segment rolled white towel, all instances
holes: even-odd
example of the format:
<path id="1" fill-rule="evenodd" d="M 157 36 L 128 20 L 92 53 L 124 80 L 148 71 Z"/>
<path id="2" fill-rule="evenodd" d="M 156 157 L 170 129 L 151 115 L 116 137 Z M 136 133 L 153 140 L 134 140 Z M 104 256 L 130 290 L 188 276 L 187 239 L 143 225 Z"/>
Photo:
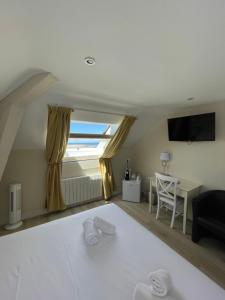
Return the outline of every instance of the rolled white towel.
<path id="1" fill-rule="evenodd" d="M 84 234 L 84 238 L 87 244 L 90 245 L 94 245 L 98 243 L 100 239 L 100 235 L 97 229 L 94 224 L 94 221 L 92 219 L 88 218 L 83 222 Z"/>
<path id="2" fill-rule="evenodd" d="M 96 228 L 100 229 L 103 233 L 111 235 L 115 234 L 116 226 L 112 224 L 101 218 L 96 216 L 94 219 L 94 223 L 96 227 Z"/>
<path id="3" fill-rule="evenodd" d="M 166 270 L 162 269 L 159 269 L 155 271 L 150 273 L 148 276 L 148 278 L 150 282 L 150 286 L 152 294 L 154 295 L 163 297 L 167 295 L 168 292 L 172 286 L 172 283 L 171 278 L 169 274 Z"/>
<path id="4" fill-rule="evenodd" d="M 153 297 L 151 291 L 150 286 L 140 282 L 141 283 L 138 283 L 135 287 L 133 294 L 132 300 L 152 300 L 154 296 Z"/>

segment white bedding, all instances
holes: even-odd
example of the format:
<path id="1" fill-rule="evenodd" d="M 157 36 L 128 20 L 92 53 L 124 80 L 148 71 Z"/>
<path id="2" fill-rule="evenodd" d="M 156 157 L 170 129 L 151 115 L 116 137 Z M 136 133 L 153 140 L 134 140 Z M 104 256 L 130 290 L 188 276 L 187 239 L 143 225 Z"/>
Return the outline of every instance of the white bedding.
<path id="1" fill-rule="evenodd" d="M 198 300 L 225 300 L 225 291 L 147 230 L 130 217 L 114 204 L 110 204 L 42 225 L 4 237 L 0 237 L 0 300 L 131 300 L 135 284 L 140 281 L 147 283 L 147 276 L 149 272 L 159 268 L 167 269 L 171 274 L 174 285 L 174 291 L 165 299 L 171 299 L 173 295 L 175 299 Z M 97 215 L 116 225 L 117 231 L 116 236 L 105 236 L 97 246 L 88 247 L 84 244 L 82 222 L 88 217 L 93 217 Z"/>

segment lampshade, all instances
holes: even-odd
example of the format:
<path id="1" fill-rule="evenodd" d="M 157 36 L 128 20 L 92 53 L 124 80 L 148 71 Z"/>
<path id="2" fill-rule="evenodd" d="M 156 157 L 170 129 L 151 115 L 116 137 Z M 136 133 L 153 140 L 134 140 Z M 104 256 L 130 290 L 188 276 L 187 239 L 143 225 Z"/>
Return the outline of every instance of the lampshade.
<path id="1" fill-rule="evenodd" d="M 170 159 L 170 153 L 168 152 L 161 152 L 160 155 L 160 160 L 163 161 L 169 161 Z"/>

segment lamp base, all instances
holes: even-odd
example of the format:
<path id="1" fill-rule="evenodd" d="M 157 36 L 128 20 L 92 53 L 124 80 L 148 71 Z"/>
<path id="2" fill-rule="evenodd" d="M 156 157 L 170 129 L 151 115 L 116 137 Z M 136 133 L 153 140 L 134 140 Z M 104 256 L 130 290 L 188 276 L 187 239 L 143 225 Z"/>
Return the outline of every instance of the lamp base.
<path id="1" fill-rule="evenodd" d="M 167 175 L 168 171 L 168 165 L 167 161 L 162 161 L 163 174 L 166 175 Z"/>

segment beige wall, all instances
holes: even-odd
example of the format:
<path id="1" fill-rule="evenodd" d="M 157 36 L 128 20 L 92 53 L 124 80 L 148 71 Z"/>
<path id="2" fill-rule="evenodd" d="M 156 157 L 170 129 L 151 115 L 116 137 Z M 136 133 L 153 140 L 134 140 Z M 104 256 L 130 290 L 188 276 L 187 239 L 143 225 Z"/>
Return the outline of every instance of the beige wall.
<path id="1" fill-rule="evenodd" d="M 129 162 L 131 157 L 131 149 L 126 147 L 125 147 L 121 149 L 121 150 L 112 160 L 112 164 L 115 182 L 116 187 L 116 191 L 117 193 L 121 193 L 122 189 L 122 180 L 124 177 L 125 170 L 126 166 L 126 160 L 129 159 Z M 130 163 L 130 167 L 131 167 L 131 163 Z"/>
<path id="2" fill-rule="evenodd" d="M 0 184 L 0 224 L 5 224 L 8 220 L 8 187 L 10 183 L 22 183 L 22 214 L 23 218 L 31 217 L 37 215 L 44 213 L 45 195 L 45 186 L 46 164 L 44 153 L 44 151 L 40 150 L 16 150 L 11 152 L 6 168 L 4 172 L 2 180 Z"/>
<path id="3" fill-rule="evenodd" d="M 45 213 L 45 189 L 46 167 L 45 152 L 42 150 L 13 150 L 11 153 L 3 175 L 2 181 L 0 183 L 0 225 L 6 224 L 8 220 L 8 189 L 10 183 L 22 183 L 22 218 L 28 218 Z M 94 161 L 88 161 L 79 163 L 65 163 L 63 169 L 63 177 L 70 177 L 96 173 L 98 164 L 98 160 Z M 127 150 L 122 150 L 120 154 L 113 159 L 113 167 L 115 175 L 117 190 L 121 191 L 121 179 L 123 172 L 123 163 L 125 159 Z"/>
<path id="4" fill-rule="evenodd" d="M 70 161 L 66 162 L 63 163 L 62 173 L 62 177 L 64 178 L 77 177 L 95 174 L 98 173 L 99 173 L 99 166 L 98 159 L 93 159 L 95 160 L 89 159 L 91 160 L 83 160 L 77 161 L 75 160 L 71 162 Z"/>
<path id="5" fill-rule="evenodd" d="M 99 164 L 98 160 L 86 160 L 88 161 L 70 162 L 66 162 L 63 164 L 63 168 L 62 177 L 65 178 L 72 177 L 89 175 L 98 173 L 100 174 L 99 168 Z M 123 178 L 126 165 L 126 160 L 130 158 L 131 154 L 130 148 L 123 148 L 112 160 L 112 164 L 116 188 L 115 193 L 120 193 L 122 189 L 122 180 Z"/>
<path id="6" fill-rule="evenodd" d="M 72 177 L 89 175 L 99 173 L 100 175 L 99 169 L 99 165 L 98 160 L 86 160 L 88 161 L 70 162 L 66 162 L 63 164 L 63 168 L 62 177 L 65 178 Z M 118 155 L 115 156 L 112 160 L 112 164 L 115 182 L 115 192 L 116 194 L 121 193 L 122 189 L 122 180 L 123 178 L 126 165 L 126 160 L 131 158 L 131 152 L 130 148 L 126 148 L 122 148 Z"/>
<path id="7" fill-rule="evenodd" d="M 142 174 L 144 181 L 143 189 L 148 190 L 148 182 L 147 177 L 154 174 L 155 171 L 162 171 L 162 169 L 159 157 L 161 151 L 168 151 L 173 155 L 169 165 L 169 173 L 179 177 L 202 183 L 205 189 L 225 189 L 225 102 L 212 105 L 207 105 L 184 109 L 176 113 L 165 116 L 158 120 L 156 126 L 141 138 L 141 140 L 134 146 L 132 154 L 132 159 L 135 169 Z M 167 123 L 167 118 L 173 116 L 182 116 L 192 114 L 205 113 L 208 112 L 216 112 L 216 142 L 197 142 L 189 144 L 185 142 L 168 142 Z"/>
<path id="8" fill-rule="evenodd" d="M 225 189 L 225 102 L 215 104 L 183 109 L 175 113 L 165 113 L 165 108 L 157 109 L 157 114 L 152 108 L 152 113 L 149 113 L 149 118 L 146 118 L 146 126 L 149 130 L 134 146 L 124 147 L 116 157 L 112 160 L 117 192 L 121 192 L 121 184 L 126 164 L 126 159 L 130 159 L 130 166 L 133 167 L 134 172 L 139 172 L 143 178 L 143 183 L 142 187 L 144 191 L 148 189 L 148 182 L 147 177 L 156 171 L 161 169 L 159 155 L 161 151 L 170 151 L 172 154 L 172 159 L 169 166 L 169 172 L 174 175 L 203 183 L 205 189 L 210 189 L 214 188 Z M 8 219 L 8 184 L 15 182 L 23 183 L 23 206 L 22 213 L 25 218 L 44 213 L 46 164 L 44 150 L 15 150 L 11 152 L 0 186 L 0 224 L 5 224 Z M 201 142 L 189 144 L 181 142 L 168 142 L 167 129 L 167 118 L 173 116 L 180 116 L 198 113 L 212 112 L 216 111 L 216 142 Z M 90 162 L 72 163 L 66 163 L 63 167 L 63 177 L 70 177 L 96 173 L 98 161 L 88 161 Z M 164 111 L 160 116 L 159 110 Z"/>

